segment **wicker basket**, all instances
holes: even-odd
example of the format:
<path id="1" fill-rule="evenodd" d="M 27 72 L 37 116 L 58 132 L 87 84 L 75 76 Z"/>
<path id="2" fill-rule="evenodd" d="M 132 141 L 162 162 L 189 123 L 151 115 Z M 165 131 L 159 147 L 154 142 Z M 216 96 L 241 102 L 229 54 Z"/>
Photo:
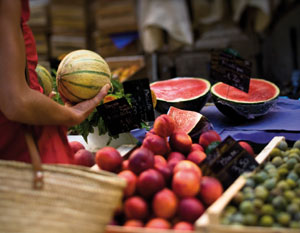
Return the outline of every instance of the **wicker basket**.
<path id="1" fill-rule="evenodd" d="M 32 233 L 93 233 L 99 233 L 104 232 L 105 227 L 112 217 L 114 210 L 120 203 L 125 185 L 125 181 L 111 173 L 103 171 L 99 172 L 91 171 L 90 169 L 78 166 L 54 165 L 43 165 L 40 170 L 34 164 L 34 157 L 32 164 L 28 164 L 14 161 L 6 161 L 0 160 L 0 232 L 7 233 L 17 232 Z M 27 135 L 27 140 L 32 141 L 31 137 Z"/>

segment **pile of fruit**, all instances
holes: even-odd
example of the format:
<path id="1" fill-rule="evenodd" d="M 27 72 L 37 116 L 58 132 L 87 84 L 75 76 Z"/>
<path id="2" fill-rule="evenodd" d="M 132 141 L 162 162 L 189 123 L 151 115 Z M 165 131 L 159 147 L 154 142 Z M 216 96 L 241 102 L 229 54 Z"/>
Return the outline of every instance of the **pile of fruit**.
<path id="1" fill-rule="evenodd" d="M 222 185 L 216 178 L 203 175 L 200 166 L 206 157 L 205 149 L 212 143 L 221 140 L 220 136 L 213 130 L 206 131 L 200 135 L 197 143 L 192 141 L 191 137 L 186 133 L 175 128 L 175 123 L 173 118 L 167 114 L 163 114 L 156 118 L 153 129 L 146 134 L 141 146 L 132 151 L 129 155 L 127 159 L 123 159 L 118 151 L 112 147 L 105 147 L 97 151 L 94 156 L 95 164 L 92 169 L 101 169 L 116 173 L 127 181 L 127 185 L 124 191 L 124 196 L 123 200 L 115 214 L 113 224 L 124 226 L 169 229 L 193 230 L 195 221 L 202 215 L 206 208 L 222 195 L 223 191 Z M 82 165 L 78 158 L 83 157 L 82 154 L 88 154 L 85 149 L 80 149 L 75 153 L 75 157 L 78 164 Z M 87 162 L 86 165 L 91 166 L 92 162 L 88 159 L 80 159 Z M 76 143 L 73 141 L 73 147 Z"/>
<path id="2" fill-rule="evenodd" d="M 120 80 L 118 81 L 123 82 L 125 81 L 139 69 L 141 67 L 135 64 L 128 67 L 121 67 L 114 70 L 112 70 L 112 78 L 115 79 Z"/>
<path id="3" fill-rule="evenodd" d="M 300 139 L 293 144 L 292 148 L 289 148 L 286 141 L 281 141 L 271 152 L 267 160 L 257 171 L 247 178 L 245 186 L 235 196 L 223 212 L 222 223 L 227 224 L 252 226 L 275 227 L 284 227 L 300 229 Z"/>

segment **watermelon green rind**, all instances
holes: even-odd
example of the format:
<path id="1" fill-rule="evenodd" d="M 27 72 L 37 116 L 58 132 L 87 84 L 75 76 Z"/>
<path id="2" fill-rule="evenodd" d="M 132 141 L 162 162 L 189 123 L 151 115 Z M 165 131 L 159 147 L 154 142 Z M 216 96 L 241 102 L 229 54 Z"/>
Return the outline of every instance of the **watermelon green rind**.
<path id="1" fill-rule="evenodd" d="M 261 116 L 266 115 L 276 104 L 278 99 L 274 99 L 264 103 L 252 104 L 242 104 L 231 102 L 227 102 L 217 97 L 213 96 L 213 100 L 215 104 L 219 111 L 223 113 L 225 115 L 233 119 L 254 119 Z"/>
<path id="2" fill-rule="evenodd" d="M 172 106 L 182 109 L 187 110 L 195 111 L 199 112 L 208 100 L 210 94 L 208 92 L 207 94 L 196 99 L 178 102 L 170 102 L 159 100 L 157 100 L 157 104 L 155 108 L 158 112 L 163 113 L 167 113 L 168 109 Z"/>
<path id="3" fill-rule="evenodd" d="M 274 88 L 274 92 L 272 97 L 264 100 L 253 102 L 230 100 L 215 92 L 215 87 L 218 83 L 212 86 L 211 91 L 213 100 L 218 110 L 226 116 L 230 118 L 235 120 L 254 119 L 265 115 L 276 105 L 280 90 L 276 85 L 268 81 L 259 79 L 260 81 L 270 83 Z"/>
<path id="4" fill-rule="evenodd" d="M 166 80 L 154 82 L 150 84 L 150 88 L 155 92 L 157 100 L 156 110 L 161 113 L 167 113 L 170 107 L 173 106 L 180 109 L 189 110 L 199 112 L 205 104 L 207 101 L 210 95 L 210 88 L 211 86 L 209 81 L 201 78 L 181 77 L 177 78 Z M 185 98 L 179 97 L 171 100 L 171 99 L 165 100 L 167 99 L 162 98 L 156 93 L 154 88 L 153 87 L 157 84 L 162 83 L 166 83 L 170 81 L 172 82 L 174 80 L 182 80 L 186 81 L 191 80 L 196 80 L 202 83 L 202 85 L 205 85 L 203 89 L 200 91 L 195 88 L 195 91 L 199 91 L 199 93 L 191 97 Z M 180 89 L 178 89 L 178 96 L 180 96 Z"/>

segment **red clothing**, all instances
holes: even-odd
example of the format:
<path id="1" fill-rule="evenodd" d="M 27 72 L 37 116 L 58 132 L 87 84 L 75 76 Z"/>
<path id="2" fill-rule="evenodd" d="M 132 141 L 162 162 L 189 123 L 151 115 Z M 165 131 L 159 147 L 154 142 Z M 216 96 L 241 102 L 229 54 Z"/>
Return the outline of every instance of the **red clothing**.
<path id="1" fill-rule="evenodd" d="M 42 162 L 45 163 L 73 163 L 73 153 L 69 145 L 67 138 L 67 130 L 65 127 L 55 126 L 34 126 L 32 132 L 36 142 L 37 142 Z M 0 139 L 0 159 L 13 160 L 28 162 L 30 162 L 29 154 L 25 140 L 23 130 L 23 125 L 17 122 L 9 121 L 0 111 L 0 130 L 1 134 Z M 29 75 L 30 86 L 31 88 L 41 92 L 43 91 L 38 82 L 37 75 L 35 71 L 38 59 L 36 51 L 35 42 L 33 35 L 27 23 L 30 13 L 28 0 L 22 0 L 22 10 L 21 25 L 23 33 L 26 50 L 27 64 Z"/>

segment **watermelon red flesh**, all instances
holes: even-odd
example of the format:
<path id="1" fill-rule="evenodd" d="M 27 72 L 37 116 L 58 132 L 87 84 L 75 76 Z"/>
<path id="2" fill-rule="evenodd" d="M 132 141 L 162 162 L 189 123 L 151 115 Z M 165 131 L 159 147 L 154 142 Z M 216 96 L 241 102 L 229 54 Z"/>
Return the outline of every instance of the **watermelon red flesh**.
<path id="1" fill-rule="evenodd" d="M 174 119 L 175 123 L 175 130 L 181 130 L 185 132 L 186 133 L 190 133 L 190 132 L 195 126 L 198 123 L 202 116 L 200 113 L 194 111 L 182 110 L 174 107 L 170 107 L 168 114 L 170 116 Z"/>
<path id="2" fill-rule="evenodd" d="M 184 110 L 171 106 L 167 114 L 173 118 L 175 122 L 175 130 L 179 130 L 184 132 L 190 135 L 193 140 L 194 141 L 198 141 L 200 134 L 211 129 L 212 129 L 212 125 L 208 120 L 206 117 L 199 113 L 194 111 Z"/>
<path id="3" fill-rule="evenodd" d="M 240 90 L 236 88 L 223 83 L 218 83 L 212 87 L 212 92 L 219 97 L 225 99 L 235 102 L 246 103 L 255 103 L 264 102 L 273 99 L 277 97 L 279 93 L 279 89 L 273 84 L 272 83 L 265 80 L 259 79 L 251 79 L 250 81 L 249 92 L 247 93 Z"/>
<path id="4" fill-rule="evenodd" d="M 209 82 L 203 79 L 197 78 L 175 78 L 169 80 L 159 81 L 151 84 L 151 88 L 155 93 L 158 100 L 160 99 L 165 101 L 172 102 L 177 102 L 196 98 L 205 94 L 209 91 L 210 86 Z"/>

